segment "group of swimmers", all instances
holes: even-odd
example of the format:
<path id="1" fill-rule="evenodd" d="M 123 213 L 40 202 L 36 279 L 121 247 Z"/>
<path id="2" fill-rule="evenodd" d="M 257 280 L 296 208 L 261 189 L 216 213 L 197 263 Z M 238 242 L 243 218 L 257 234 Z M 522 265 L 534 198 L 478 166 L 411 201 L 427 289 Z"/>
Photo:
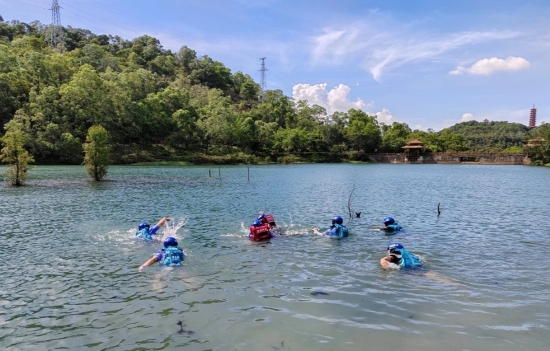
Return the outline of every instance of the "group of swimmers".
<path id="1" fill-rule="evenodd" d="M 380 260 L 380 263 L 383 268 L 398 268 L 409 267 L 409 268 L 422 266 L 422 261 L 415 255 L 405 250 L 402 244 L 398 243 L 391 243 L 387 248 L 387 255 Z M 313 230 L 315 234 L 323 236 L 336 237 L 340 238 L 348 236 L 348 228 L 343 223 L 343 218 L 340 216 L 334 216 L 331 221 L 332 223 L 331 227 L 324 232 L 320 232 L 316 226 Z M 394 234 L 402 229 L 398 222 L 391 217 L 387 217 L 383 219 L 384 227 L 377 228 L 379 229 Z"/>
<path id="2" fill-rule="evenodd" d="M 181 265 L 186 255 L 182 249 L 178 246 L 177 240 L 173 237 L 169 237 L 164 240 L 162 249 L 158 251 L 149 259 L 138 268 L 140 272 L 146 267 L 158 262 L 162 265 L 169 266 L 176 266 Z M 402 268 L 406 267 L 411 268 L 422 266 L 422 261 L 415 255 L 407 251 L 400 243 L 394 242 L 387 246 L 387 255 L 380 260 L 380 263 L 383 268 Z M 272 215 L 260 211 L 259 215 L 250 227 L 249 239 L 256 241 L 266 240 L 280 233 L 279 228 L 276 224 Z M 318 235 L 330 237 L 341 238 L 347 237 L 349 234 L 348 228 L 343 223 L 343 218 L 338 215 L 331 218 L 331 225 L 325 232 L 320 232 L 318 228 L 314 227 L 313 232 Z M 151 227 L 147 221 L 141 222 L 138 226 L 138 230 L 134 236 L 152 241 L 154 235 L 165 223 L 171 220 L 164 216 L 155 226 Z M 403 228 L 391 217 L 386 217 L 383 221 L 384 226 L 378 229 L 393 233 L 400 231 Z"/>

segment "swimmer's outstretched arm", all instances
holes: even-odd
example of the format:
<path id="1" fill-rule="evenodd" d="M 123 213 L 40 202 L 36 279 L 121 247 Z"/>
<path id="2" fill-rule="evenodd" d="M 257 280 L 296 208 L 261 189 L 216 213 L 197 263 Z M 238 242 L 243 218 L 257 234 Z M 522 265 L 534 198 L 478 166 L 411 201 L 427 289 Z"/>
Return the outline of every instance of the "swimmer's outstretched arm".
<path id="1" fill-rule="evenodd" d="M 166 217 L 163 217 L 157 224 L 158 227 L 162 227 L 166 222 L 170 221 L 170 218 Z"/>
<path id="2" fill-rule="evenodd" d="M 314 227 L 313 230 L 314 234 L 321 235 L 322 237 L 323 233 L 320 232 L 317 227 Z"/>
<path id="3" fill-rule="evenodd" d="M 156 255 L 154 256 L 148 260 L 143 264 L 139 267 L 139 271 L 141 272 L 145 266 L 146 267 L 151 265 L 156 262 L 157 262 L 157 257 Z"/>

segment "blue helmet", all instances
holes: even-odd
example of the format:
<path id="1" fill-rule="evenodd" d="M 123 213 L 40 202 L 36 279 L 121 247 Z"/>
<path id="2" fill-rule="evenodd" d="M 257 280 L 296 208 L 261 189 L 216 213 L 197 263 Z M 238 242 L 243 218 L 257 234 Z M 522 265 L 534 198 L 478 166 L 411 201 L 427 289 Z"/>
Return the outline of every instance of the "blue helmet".
<path id="1" fill-rule="evenodd" d="M 150 226 L 150 224 L 146 221 L 144 221 L 140 223 L 138 227 L 138 230 L 141 230 L 145 228 L 149 228 Z"/>
<path id="2" fill-rule="evenodd" d="M 393 243 L 392 243 L 387 246 L 387 250 L 389 250 L 391 251 L 396 249 L 401 250 L 405 248 L 399 243 L 395 242 Z"/>
<path id="3" fill-rule="evenodd" d="M 262 226 L 262 222 L 261 221 L 257 219 L 257 221 L 256 219 L 253 223 L 253 226 Z"/>
<path id="4" fill-rule="evenodd" d="M 258 215 L 257 219 L 260 220 L 265 218 L 265 214 L 263 213 L 262 213 Z"/>
<path id="5" fill-rule="evenodd" d="M 166 248 L 172 246 L 178 246 L 178 244 L 177 240 L 173 237 L 169 237 L 164 240 L 164 247 Z"/>
<path id="6" fill-rule="evenodd" d="M 336 216 L 332 218 L 332 224 L 336 224 L 334 223 L 341 225 L 343 224 L 343 218 L 340 216 Z"/>
<path id="7" fill-rule="evenodd" d="M 394 223 L 396 221 L 391 217 L 387 217 L 383 219 L 384 226 L 385 224 L 386 226 Z"/>

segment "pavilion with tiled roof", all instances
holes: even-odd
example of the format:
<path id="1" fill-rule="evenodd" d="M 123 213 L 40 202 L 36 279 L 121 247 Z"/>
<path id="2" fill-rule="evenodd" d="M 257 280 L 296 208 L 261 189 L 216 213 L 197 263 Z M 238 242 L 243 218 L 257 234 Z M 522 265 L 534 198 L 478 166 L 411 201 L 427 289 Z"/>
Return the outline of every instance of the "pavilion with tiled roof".
<path id="1" fill-rule="evenodd" d="M 407 150 L 422 149 L 424 149 L 424 143 L 416 139 L 415 139 L 406 143 L 406 145 L 400 148 Z"/>
<path id="2" fill-rule="evenodd" d="M 405 159 L 406 162 L 415 162 L 419 159 L 420 155 L 420 154 L 424 149 L 424 143 L 419 140 L 415 139 L 408 142 L 407 142 L 405 146 L 401 147 L 407 155 Z"/>

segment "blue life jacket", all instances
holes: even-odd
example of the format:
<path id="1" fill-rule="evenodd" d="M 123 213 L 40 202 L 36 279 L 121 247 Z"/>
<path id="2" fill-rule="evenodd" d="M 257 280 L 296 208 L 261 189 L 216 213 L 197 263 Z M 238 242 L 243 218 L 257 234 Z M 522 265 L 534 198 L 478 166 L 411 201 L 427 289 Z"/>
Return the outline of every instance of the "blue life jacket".
<path id="1" fill-rule="evenodd" d="M 163 248 L 164 254 L 164 259 L 161 263 L 162 265 L 169 266 L 180 266 L 182 263 L 184 259 L 185 254 L 183 252 L 179 247 L 172 246 L 164 249 Z"/>
<path id="2" fill-rule="evenodd" d="M 409 268 L 422 266 L 422 261 L 415 255 L 411 253 L 404 249 L 395 249 L 396 251 L 400 251 L 402 256 L 400 260 L 399 261 L 399 265 L 402 267 L 409 267 Z"/>
<path id="3" fill-rule="evenodd" d="M 336 231 L 338 235 L 338 237 L 347 237 L 349 233 L 348 230 L 347 226 L 343 225 L 342 225 L 335 223 Z"/>
<path id="4" fill-rule="evenodd" d="M 147 240 L 152 240 L 153 238 L 149 231 L 149 228 L 144 228 L 140 230 L 139 230 L 135 233 L 135 237 L 137 238 L 141 238 L 141 237 Z"/>
<path id="5" fill-rule="evenodd" d="M 395 232 L 400 230 L 403 228 L 396 222 L 394 222 L 394 223 L 387 226 L 386 225 L 386 230 L 390 232 Z"/>
<path id="6" fill-rule="evenodd" d="M 322 234 L 326 236 L 327 236 L 343 238 L 348 236 L 349 232 L 348 233 L 348 228 L 344 225 L 342 225 L 335 223 L 333 227 Z"/>

